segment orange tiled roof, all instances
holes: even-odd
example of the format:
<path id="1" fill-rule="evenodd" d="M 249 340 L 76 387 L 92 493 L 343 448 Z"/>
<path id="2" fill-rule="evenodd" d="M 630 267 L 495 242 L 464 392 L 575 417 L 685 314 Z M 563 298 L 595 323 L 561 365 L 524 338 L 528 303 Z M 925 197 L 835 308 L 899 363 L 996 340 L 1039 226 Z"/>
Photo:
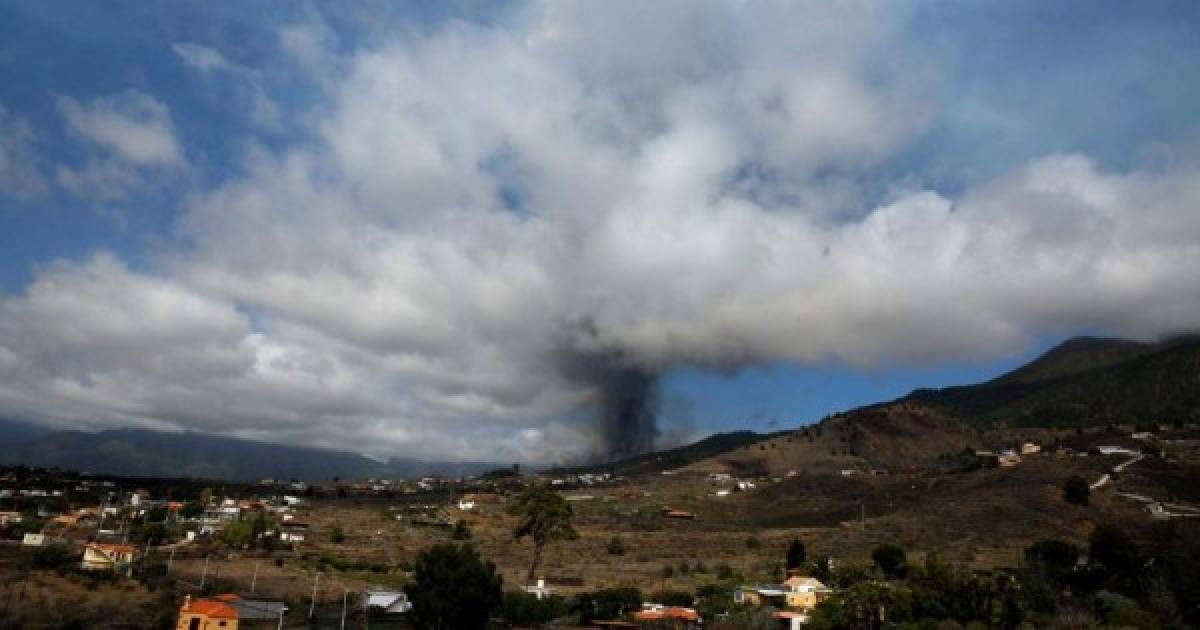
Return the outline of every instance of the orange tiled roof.
<path id="1" fill-rule="evenodd" d="M 645 621 L 667 619 L 675 619 L 693 621 L 698 620 L 699 616 L 697 612 L 690 609 L 678 607 L 671 607 L 659 610 L 645 610 L 637 612 L 634 616 L 637 620 Z"/>
<path id="2" fill-rule="evenodd" d="M 200 599 L 187 603 L 182 607 L 181 612 L 197 613 L 212 618 L 238 619 L 238 615 L 237 610 L 226 602 L 214 600 Z"/>

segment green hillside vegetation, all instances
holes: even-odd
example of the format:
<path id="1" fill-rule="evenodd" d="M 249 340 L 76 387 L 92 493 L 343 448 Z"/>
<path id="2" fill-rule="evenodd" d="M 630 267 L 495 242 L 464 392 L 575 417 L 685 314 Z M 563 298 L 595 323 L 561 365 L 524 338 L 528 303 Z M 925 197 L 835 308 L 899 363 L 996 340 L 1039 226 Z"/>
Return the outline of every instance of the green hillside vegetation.
<path id="1" fill-rule="evenodd" d="M 1057 347 L 1025 367 L 987 383 L 936 390 L 917 390 L 904 399 L 940 408 L 975 425 L 987 427 L 1101 426 L 1112 424 L 1200 422 L 1200 337 L 1175 337 L 1155 344 L 1093 339 L 1072 340 Z"/>

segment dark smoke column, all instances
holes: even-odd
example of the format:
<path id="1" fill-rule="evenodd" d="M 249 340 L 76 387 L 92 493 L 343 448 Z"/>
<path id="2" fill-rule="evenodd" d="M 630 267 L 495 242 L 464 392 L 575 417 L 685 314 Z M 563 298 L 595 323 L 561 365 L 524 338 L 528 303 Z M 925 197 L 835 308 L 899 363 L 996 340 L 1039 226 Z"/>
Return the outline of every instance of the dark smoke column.
<path id="1" fill-rule="evenodd" d="M 635 368 L 612 368 L 596 384 L 600 389 L 602 410 L 600 418 L 605 459 L 612 461 L 653 451 L 655 439 L 658 435 L 655 410 L 657 402 L 657 375 Z"/>
<path id="2" fill-rule="evenodd" d="M 591 410 L 598 429 L 596 434 L 599 442 L 593 449 L 593 457 L 599 461 L 612 461 L 653 451 L 658 432 L 656 412 L 658 401 L 658 372 L 640 365 L 617 351 L 579 351 L 576 344 L 564 343 L 564 348 L 556 357 L 560 372 L 568 379 L 586 386 L 595 393 Z M 598 335 L 591 321 L 584 320 L 569 328 L 573 337 L 593 342 Z"/>

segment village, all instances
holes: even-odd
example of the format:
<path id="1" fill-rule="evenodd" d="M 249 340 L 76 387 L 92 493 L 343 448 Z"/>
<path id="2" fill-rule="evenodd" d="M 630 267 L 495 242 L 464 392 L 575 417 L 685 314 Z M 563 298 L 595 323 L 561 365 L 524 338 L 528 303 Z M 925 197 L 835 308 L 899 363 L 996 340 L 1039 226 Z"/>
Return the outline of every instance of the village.
<path id="1" fill-rule="evenodd" d="M 8 559 L 27 557 L 27 565 L 145 583 L 168 593 L 176 628 L 297 627 L 406 627 L 413 606 L 407 591 L 422 553 L 443 543 L 468 544 L 493 563 L 508 592 L 506 606 L 539 611 L 527 622 L 567 627 L 720 626 L 757 616 L 788 630 L 808 626 L 822 601 L 845 592 L 839 570 L 879 564 L 879 551 L 904 540 L 913 549 L 904 562 L 917 564 L 955 555 L 980 568 L 1001 566 L 1008 548 L 1036 543 L 1032 538 L 966 554 L 951 540 L 934 555 L 927 541 L 906 533 L 896 502 L 913 501 L 901 491 L 920 482 L 936 488 L 962 475 L 852 467 L 817 474 L 789 469 L 748 476 L 731 471 L 713 471 L 703 463 L 629 477 L 612 470 L 524 473 L 517 467 L 461 478 L 371 479 L 316 482 L 264 479 L 254 483 L 108 478 L 57 470 L 14 468 L 0 474 L 0 526 Z M 984 475 L 1047 474 L 1076 469 L 1093 501 L 1129 519 L 1187 520 L 1200 515 L 1193 503 L 1146 495 L 1143 486 L 1122 487 L 1139 466 L 1160 466 L 1165 452 L 1193 454 L 1196 442 L 1187 428 L 1150 432 L 1113 428 L 1074 448 L 1051 442 L 1018 441 L 1010 447 L 969 449 L 965 454 Z M 854 489 L 840 518 L 788 527 L 754 525 L 762 503 L 787 487 L 823 480 Z M 571 513 L 571 536 L 547 545 L 536 575 L 526 571 L 531 546 L 515 535 L 521 520 L 514 513 L 528 493 L 541 489 Z M 830 497 L 811 496 L 816 514 Z M 579 602 L 602 602 L 581 613 Z M 533 605 L 508 600 L 529 597 Z"/>

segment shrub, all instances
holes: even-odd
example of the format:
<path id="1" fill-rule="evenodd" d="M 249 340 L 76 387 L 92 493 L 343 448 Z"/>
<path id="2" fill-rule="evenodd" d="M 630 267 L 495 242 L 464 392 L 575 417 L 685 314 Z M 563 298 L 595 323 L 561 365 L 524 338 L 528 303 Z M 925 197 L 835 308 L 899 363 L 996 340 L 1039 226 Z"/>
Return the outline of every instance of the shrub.
<path id="1" fill-rule="evenodd" d="M 610 555 L 615 555 L 619 556 L 625 554 L 626 550 L 625 546 L 621 538 L 617 536 L 613 536 L 608 543 L 606 547 L 607 553 Z"/>
<path id="2" fill-rule="evenodd" d="M 452 532 L 452 540 L 462 541 L 469 540 L 472 538 L 472 532 L 465 520 L 460 519 L 456 523 Z"/>
<path id="3" fill-rule="evenodd" d="M 1082 477 L 1075 475 L 1067 479 L 1063 487 L 1063 498 L 1069 503 L 1077 505 L 1086 506 L 1089 504 L 1089 499 L 1090 489 L 1088 483 Z"/>
<path id="4" fill-rule="evenodd" d="M 761 548 L 761 542 L 757 537 L 751 536 L 745 542 L 747 549 L 756 550 Z"/>
<path id="5" fill-rule="evenodd" d="M 605 589 L 591 593 L 582 593 L 576 597 L 575 612 L 579 613 L 582 624 L 589 624 L 594 620 L 613 620 L 639 609 L 643 600 L 641 592 L 638 588 L 623 588 Z"/>
<path id="6" fill-rule="evenodd" d="M 339 525 L 335 525 L 331 528 L 330 535 L 330 539 L 332 543 L 339 544 L 343 543 L 345 540 L 345 534 L 343 528 Z"/>
<path id="7" fill-rule="evenodd" d="M 71 566 L 79 560 L 78 554 L 69 546 L 64 544 L 51 544 L 37 549 L 32 555 L 31 564 L 33 568 L 57 570 Z"/>
<path id="8" fill-rule="evenodd" d="M 693 606 L 695 600 L 691 593 L 684 591 L 665 590 L 655 593 L 651 595 L 650 601 L 668 606 L 690 607 Z"/>
<path id="9" fill-rule="evenodd" d="M 877 547 L 872 554 L 872 559 L 875 564 L 887 578 L 903 578 L 907 572 L 907 559 L 905 549 L 893 543 L 886 543 Z"/>

